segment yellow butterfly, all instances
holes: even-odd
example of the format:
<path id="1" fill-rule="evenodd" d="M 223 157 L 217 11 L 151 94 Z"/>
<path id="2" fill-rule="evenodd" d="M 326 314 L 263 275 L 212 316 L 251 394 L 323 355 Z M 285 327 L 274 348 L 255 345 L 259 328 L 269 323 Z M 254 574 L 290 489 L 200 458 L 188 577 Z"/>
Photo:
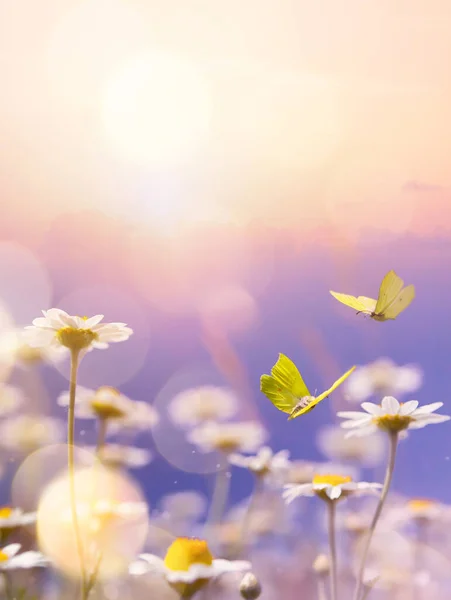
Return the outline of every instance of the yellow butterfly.
<path id="1" fill-rule="evenodd" d="M 302 377 L 294 363 L 285 355 L 280 353 L 277 361 L 271 370 L 271 375 L 262 375 L 260 382 L 260 389 L 274 405 L 278 409 L 290 415 L 288 419 L 289 421 L 310 411 L 320 402 L 326 398 L 347 379 L 356 367 L 354 366 L 343 375 L 327 390 L 317 397 L 311 395 Z"/>
<path id="2" fill-rule="evenodd" d="M 392 270 L 385 275 L 380 286 L 378 298 L 377 300 L 363 296 L 356 297 L 349 295 L 330 291 L 331 295 L 345 305 L 357 310 L 357 314 L 361 312 L 367 314 L 376 321 L 380 321 L 393 320 L 411 303 L 415 296 L 415 289 L 413 285 L 403 287 L 404 283 L 402 279 Z"/>

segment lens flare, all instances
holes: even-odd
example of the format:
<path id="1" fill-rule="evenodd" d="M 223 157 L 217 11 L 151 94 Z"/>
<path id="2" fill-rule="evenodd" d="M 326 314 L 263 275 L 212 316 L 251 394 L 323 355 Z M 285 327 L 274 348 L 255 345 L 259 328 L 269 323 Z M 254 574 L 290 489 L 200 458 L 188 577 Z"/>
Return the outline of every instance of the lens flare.
<path id="1" fill-rule="evenodd" d="M 137 484 L 131 478 L 100 466 L 96 463 L 93 467 L 80 469 L 75 473 L 76 507 L 79 533 L 82 543 L 84 560 L 88 573 L 93 572 L 98 564 L 98 578 L 107 579 L 125 573 L 131 560 L 142 550 L 147 536 L 148 526 L 148 508 L 142 493 Z M 80 559 L 78 553 L 70 502 L 70 478 L 66 473 L 52 482 L 44 491 L 39 504 L 37 518 L 37 531 L 40 548 L 54 563 L 55 567 L 71 577 L 76 578 L 80 577 Z"/>

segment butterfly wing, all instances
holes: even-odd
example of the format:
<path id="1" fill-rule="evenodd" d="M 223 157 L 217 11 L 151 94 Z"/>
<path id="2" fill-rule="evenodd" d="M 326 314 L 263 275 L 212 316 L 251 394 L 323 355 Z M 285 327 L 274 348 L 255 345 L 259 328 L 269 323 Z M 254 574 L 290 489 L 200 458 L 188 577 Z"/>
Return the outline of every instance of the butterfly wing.
<path id="1" fill-rule="evenodd" d="M 333 384 L 330 388 L 318 396 L 313 398 L 305 407 L 301 407 L 298 409 L 294 408 L 292 411 L 288 420 L 291 420 L 306 413 L 310 411 L 320 402 L 325 399 L 334 391 L 353 373 L 357 366 L 354 366 L 351 368 L 337 380 Z"/>
<path id="2" fill-rule="evenodd" d="M 340 302 L 352 308 L 358 312 L 370 313 L 374 312 L 376 305 L 376 300 L 374 299 L 363 296 L 356 297 L 351 295 L 334 292 L 330 290 L 330 294 Z"/>
<path id="3" fill-rule="evenodd" d="M 413 285 L 409 285 L 401 290 L 400 292 L 393 301 L 383 312 L 383 317 L 386 319 L 395 319 L 404 309 L 408 307 L 415 297 L 415 289 Z"/>
<path id="4" fill-rule="evenodd" d="M 376 304 L 375 313 L 382 316 L 385 311 L 395 300 L 403 288 L 404 282 L 392 269 L 384 277 L 380 286 L 378 299 Z"/>
<path id="5" fill-rule="evenodd" d="M 283 354 L 279 354 L 278 360 L 271 370 L 271 375 L 262 375 L 260 382 L 260 389 L 277 408 L 282 411 L 290 414 L 300 398 L 309 395 L 309 391 L 302 378 L 296 366 L 288 357 Z"/>

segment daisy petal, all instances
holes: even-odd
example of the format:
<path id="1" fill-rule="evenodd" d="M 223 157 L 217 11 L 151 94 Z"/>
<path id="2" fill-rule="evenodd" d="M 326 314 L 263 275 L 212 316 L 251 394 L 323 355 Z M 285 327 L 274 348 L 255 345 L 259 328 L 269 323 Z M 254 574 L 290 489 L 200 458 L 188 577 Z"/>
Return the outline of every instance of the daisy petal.
<path id="1" fill-rule="evenodd" d="M 365 417 L 366 419 L 367 415 L 363 412 L 359 411 L 341 411 L 336 414 L 341 418 L 348 419 L 354 419 L 359 420 Z"/>
<path id="2" fill-rule="evenodd" d="M 424 405 L 419 408 L 417 408 L 412 416 L 416 417 L 418 415 L 429 414 L 434 412 L 443 406 L 443 402 L 436 402 L 430 404 Z"/>
<path id="3" fill-rule="evenodd" d="M 329 486 L 326 490 L 326 495 L 332 500 L 338 500 L 340 497 L 342 493 L 342 488 L 339 486 Z"/>
<path id="4" fill-rule="evenodd" d="M 400 407 L 400 405 L 398 401 L 394 397 L 390 396 L 387 396 L 383 398 L 381 405 L 382 409 L 385 414 L 394 415 L 398 414 Z"/>
<path id="5" fill-rule="evenodd" d="M 419 402 L 415 400 L 411 400 L 401 405 L 399 412 L 400 415 L 406 416 L 410 415 L 417 409 Z"/>
<path id="6" fill-rule="evenodd" d="M 381 406 L 379 406 L 373 403 L 369 402 L 362 402 L 361 407 L 368 413 L 375 416 L 381 416 L 383 413 Z"/>

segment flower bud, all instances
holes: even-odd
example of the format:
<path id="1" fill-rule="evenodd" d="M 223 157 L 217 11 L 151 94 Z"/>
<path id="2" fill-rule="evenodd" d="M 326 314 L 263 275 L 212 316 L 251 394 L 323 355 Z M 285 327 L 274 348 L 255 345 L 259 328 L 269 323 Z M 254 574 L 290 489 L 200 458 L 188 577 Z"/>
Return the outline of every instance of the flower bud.
<path id="1" fill-rule="evenodd" d="M 313 563 L 313 568 L 316 573 L 321 576 L 324 576 L 328 574 L 330 570 L 330 565 L 328 557 L 324 554 L 319 554 L 316 558 Z"/>
<path id="2" fill-rule="evenodd" d="M 247 600 L 253 600 L 257 599 L 260 595 L 262 590 L 261 586 L 259 582 L 253 573 L 249 572 L 244 575 L 244 576 L 241 582 L 240 587 L 240 591 L 241 597 Z"/>

